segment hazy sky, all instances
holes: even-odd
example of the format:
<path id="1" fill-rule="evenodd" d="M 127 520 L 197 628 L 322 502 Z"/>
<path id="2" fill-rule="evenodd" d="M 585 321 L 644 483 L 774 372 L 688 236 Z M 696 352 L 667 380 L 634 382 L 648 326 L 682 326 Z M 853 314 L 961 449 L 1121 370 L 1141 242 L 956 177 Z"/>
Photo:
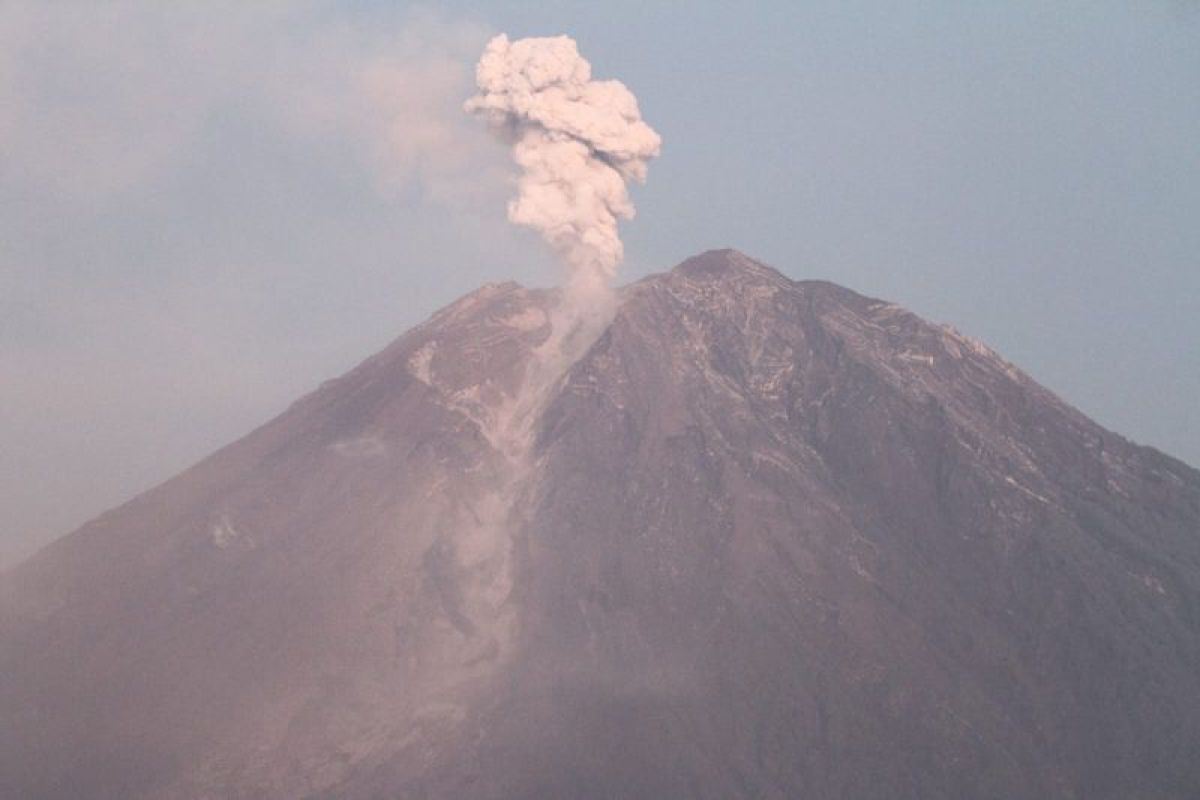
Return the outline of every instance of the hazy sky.
<path id="1" fill-rule="evenodd" d="M 556 281 L 557 269 L 535 236 L 504 222 L 508 155 L 460 111 L 481 46 L 492 33 L 574 36 L 599 77 L 627 82 L 665 143 L 625 232 L 628 279 L 663 269 L 700 250 L 732 245 L 798 278 L 822 277 L 895 302 L 982 339 L 1107 427 L 1200 465 L 1200 7 L 1189 1 L 992 2 L 654 3 L 454 2 L 411 7 L 396 3 L 50 3 L 0 1 L 0 565 L 12 560 L 185 467 L 277 413 L 300 394 L 353 365 L 449 300 L 487 280 Z"/>

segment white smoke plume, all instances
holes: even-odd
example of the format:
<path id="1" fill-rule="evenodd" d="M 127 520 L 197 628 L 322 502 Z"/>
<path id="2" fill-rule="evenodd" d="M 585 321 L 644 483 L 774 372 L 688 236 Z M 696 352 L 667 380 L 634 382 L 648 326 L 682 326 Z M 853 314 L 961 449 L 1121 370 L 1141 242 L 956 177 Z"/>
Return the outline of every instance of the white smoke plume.
<path id="1" fill-rule="evenodd" d="M 641 119 L 635 96 L 618 80 L 592 81 L 590 64 L 580 56 L 575 41 L 567 36 L 510 40 L 503 33 L 489 41 L 476 69 L 479 94 L 466 101 L 465 110 L 486 118 L 495 132 L 513 146 L 513 157 L 521 168 L 517 194 L 507 206 L 510 221 L 535 229 L 565 261 L 570 271 L 566 289 L 568 303 L 578 313 L 586 312 L 585 305 L 605 302 L 624 251 L 618 232 L 618 221 L 635 216 L 627 189 L 628 180 L 645 181 L 648 161 L 660 153 L 661 137 Z"/>

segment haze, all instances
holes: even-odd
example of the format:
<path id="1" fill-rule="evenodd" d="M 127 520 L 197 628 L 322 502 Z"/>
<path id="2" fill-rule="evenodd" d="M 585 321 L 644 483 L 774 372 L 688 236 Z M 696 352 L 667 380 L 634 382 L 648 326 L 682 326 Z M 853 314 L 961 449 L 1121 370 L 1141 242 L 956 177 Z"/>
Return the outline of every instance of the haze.
<path id="1" fill-rule="evenodd" d="M 625 226 L 625 280 L 663 269 L 707 247 L 735 246 L 800 278 L 825 278 L 905 306 L 982 339 L 1104 425 L 1200 464 L 1200 158 L 1200 16 L 1193 2 L 1144 3 L 828 3 L 812 9 L 765 2 L 748 11 L 721 4 L 447 3 L 411 10 L 391 3 L 201 4 L 5 4 L 0 7 L 0 523 L 0 564 L 11 562 L 251 429 L 305 391 L 346 369 L 452 298 L 486 281 L 555 282 L 559 271 L 538 237 L 504 220 L 512 173 L 507 152 L 461 111 L 482 44 L 501 30 L 513 37 L 570 33 L 598 72 L 628 82 L 667 143 L 648 186 L 635 189 L 639 218 Z"/>

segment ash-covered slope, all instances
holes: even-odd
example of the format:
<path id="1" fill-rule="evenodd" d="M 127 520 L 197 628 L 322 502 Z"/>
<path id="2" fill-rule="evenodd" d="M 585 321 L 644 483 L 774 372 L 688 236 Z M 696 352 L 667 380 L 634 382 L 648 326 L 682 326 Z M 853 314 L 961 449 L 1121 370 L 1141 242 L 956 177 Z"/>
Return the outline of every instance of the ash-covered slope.
<path id="1" fill-rule="evenodd" d="M 544 359 L 553 295 L 504 284 L 471 294 L 263 428 L 180 476 L 63 540 L 4 578 L 0 642 L 0 795 L 59 797 L 429 797 L 1196 798 L 1200 783 L 1200 473 L 1098 427 L 981 345 L 894 307 L 823 282 L 793 282 L 736 252 L 720 250 L 624 289 L 618 314 L 583 355 L 531 405 L 521 383 Z"/>

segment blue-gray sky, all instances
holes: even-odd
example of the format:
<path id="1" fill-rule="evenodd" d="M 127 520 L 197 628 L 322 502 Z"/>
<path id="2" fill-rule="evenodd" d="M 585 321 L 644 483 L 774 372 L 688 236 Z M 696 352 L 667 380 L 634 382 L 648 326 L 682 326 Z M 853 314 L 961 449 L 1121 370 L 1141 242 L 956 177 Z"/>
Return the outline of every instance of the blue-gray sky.
<path id="1" fill-rule="evenodd" d="M 1191 2 L 873 2 L 655 3 L 445 2 L 412 7 L 398 3 L 48 3 L 0 1 L 0 565 L 13 560 L 179 470 L 270 417 L 298 395 L 353 365 L 445 302 L 487 280 L 553 283 L 558 269 L 535 236 L 504 222 L 509 156 L 459 110 L 470 89 L 472 64 L 489 35 L 573 35 L 599 78 L 620 78 L 638 95 L 644 117 L 664 136 L 663 154 L 635 195 L 639 217 L 624 227 L 629 280 L 710 247 L 734 246 L 798 278 L 822 277 L 895 302 L 982 339 L 1107 427 L 1200 465 L 1200 7 Z"/>

